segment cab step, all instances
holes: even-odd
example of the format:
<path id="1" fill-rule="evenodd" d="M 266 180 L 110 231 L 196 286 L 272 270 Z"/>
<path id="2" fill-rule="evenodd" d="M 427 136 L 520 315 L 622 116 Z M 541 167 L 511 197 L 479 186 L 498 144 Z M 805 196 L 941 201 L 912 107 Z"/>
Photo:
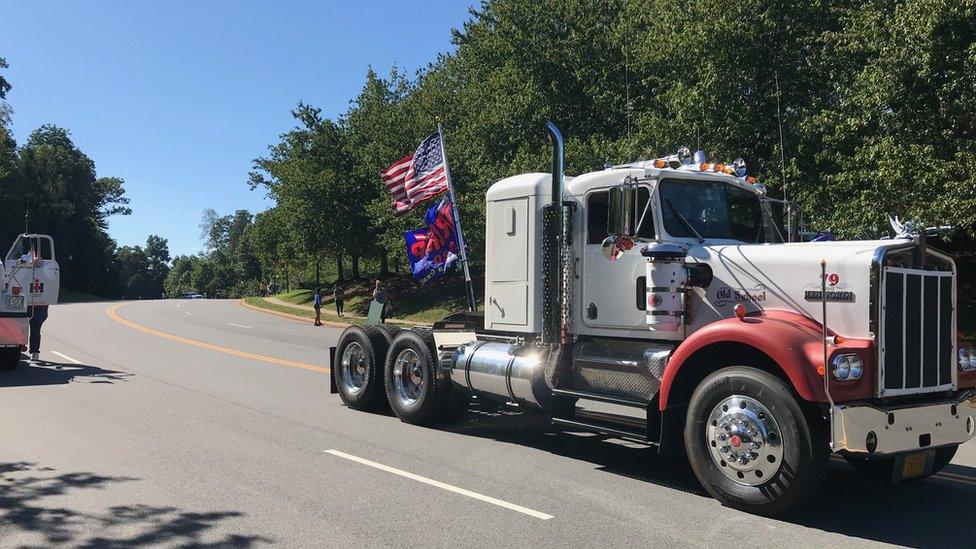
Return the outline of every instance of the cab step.
<path id="1" fill-rule="evenodd" d="M 629 407 L 638 408 L 646 410 L 650 403 L 611 396 L 572 390 L 560 389 L 553 389 L 552 394 L 564 397 L 576 398 L 582 400 L 587 400 Z"/>

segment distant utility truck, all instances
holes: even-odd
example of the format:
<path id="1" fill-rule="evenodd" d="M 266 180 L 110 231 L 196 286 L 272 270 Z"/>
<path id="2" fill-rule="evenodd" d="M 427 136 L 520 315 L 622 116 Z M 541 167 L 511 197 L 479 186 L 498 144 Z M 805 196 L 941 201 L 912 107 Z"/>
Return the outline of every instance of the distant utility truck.
<path id="1" fill-rule="evenodd" d="M 332 388 L 348 407 L 360 410 L 387 403 L 402 421 L 424 425 L 463 409 L 472 397 L 497 401 L 548 414 L 557 426 L 644 441 L 663 453 L 685 453 L 702 485 L 723 504 L 757 514 L 775 514 L 795 506 L 815 493 L 825 477 L 830 452 L 840 454 L 861 471 L 895 480 L 931 475 L 948 465 L 958 446 L 976 434 L 976 356 L 956 343 L 956 266 L 950 257 L 926 245 L 924 231 L 889 240 L 786 243 L 773 223 L 764 187 L 746 174 L 744 162 L 714 163 L 684 147 L 677 155 L 617 166 L 571 178 L 563 175 L 563 140 L 556 126 L 547 126 L 553 145 L 553 172 L 522 174 L 496 182 L 487 192 L 485 312 L 455 314 L 427 329 L 400 330 L 390 326 L 346 328 L 332 352 Z"/>
<path id="2" fill-rule="evenodd" d="M 59 269 L 54 253 L 53 239 L 49 236 L 37 234 L 22 234 L 14 242 L 0 267 L 2 274 L 2 293 L 0 293 L 0 369 L 15 369 L 20 362 L 20 353 L 27 350 L 29 327 L 28 305 L 49 305 L 57 302 L 59 290 Z"/>

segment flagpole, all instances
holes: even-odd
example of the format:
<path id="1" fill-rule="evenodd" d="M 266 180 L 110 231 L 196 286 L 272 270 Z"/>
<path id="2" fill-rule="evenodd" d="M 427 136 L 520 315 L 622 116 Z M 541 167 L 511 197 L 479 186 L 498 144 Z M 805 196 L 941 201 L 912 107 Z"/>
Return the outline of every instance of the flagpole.
<path id="1" fill-rule="evenodd" d="M 445 175 L 447 180 L 448 190 L 448 194 L 451 202 L 459 249 L 459 254 L 464 273 L 468 310 L 473 313 L 476 309 L 476 304 L 472 281 L 469 269 L 467 253 L 462 232 L 457 203 L 455 197 L 452 180 L 448 163 L 443 129 L 442 124 L 438 122 L 438 132 L 440 139 L 441 152 L 444 163 Z"/>

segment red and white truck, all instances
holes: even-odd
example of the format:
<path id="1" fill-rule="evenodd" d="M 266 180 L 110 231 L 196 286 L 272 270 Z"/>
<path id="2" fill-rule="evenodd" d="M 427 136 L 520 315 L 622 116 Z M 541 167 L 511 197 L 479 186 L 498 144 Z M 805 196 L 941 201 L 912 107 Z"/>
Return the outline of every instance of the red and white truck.
<path id="1" fill-rule="evenodd" d="M 952 258 L 926 245 L 924 232 L 875 241 L 788 242 L 774 225 L 765 187 L 746 176 L 742 160 L 727 164 L 706 161 L 704 153 L 682 149 L 678 154 L 571 177 L 563 175 L 563 141 L 557 127 L 547 126 L 553 146 L 553 172 L 517 175 L 497 182 L 486 193 L 485 312 L 455 314 L 427 329 L 402 330 L 386 325 L 346 328 L 332 352 L 332 388 L 351 409 L 366 409 L 387 403 L 404 422 L 423 424 L 440 420 L 462 409 L 472 398 L 492 400 L 548 414 L 557 426 L 644 441 L 662 453 L 685 453 L 702 485 L 723 504 L 758 514 L 774 514 L 796 506 L 815 493 L 825 477 L 830 453 L 839 454 L 864 472 L 893 480 L 928 476 L 947 466 L 959 445 L 976 435 L 976 355 L 957 344 L 956 268 Z"/>
<path id="2" fill-rule="evenodd" d="M 30 316 L 29 307 L 49 305 L 57 302 L 59 291 L 59 267 L 55 257 L 53 240 L 49 235 L 31 234 L 21 234 L 14 242 L 0 267 L 2 271 L 2 286 L 0 296 L 0 369 L 15 369 L 19 363 L 22 352 L 27 350 Z"/>

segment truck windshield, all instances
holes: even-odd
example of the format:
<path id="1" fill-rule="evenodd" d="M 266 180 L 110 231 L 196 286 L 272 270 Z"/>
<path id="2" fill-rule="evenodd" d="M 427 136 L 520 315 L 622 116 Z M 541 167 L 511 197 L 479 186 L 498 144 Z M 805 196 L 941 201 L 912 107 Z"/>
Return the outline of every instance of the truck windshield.
<path id="1" fill-rule="evenodd" d="M 736 240 L 748 243 L 765 242 L 766 237 L 759 198 L 756 193 L 722 182 L 663 179 L 660 185 L 664 229 L 672 236 L 696 238 L 699 234 L 702 238 Z M 688 224 L 695 229 L 690 230 Z"/>

